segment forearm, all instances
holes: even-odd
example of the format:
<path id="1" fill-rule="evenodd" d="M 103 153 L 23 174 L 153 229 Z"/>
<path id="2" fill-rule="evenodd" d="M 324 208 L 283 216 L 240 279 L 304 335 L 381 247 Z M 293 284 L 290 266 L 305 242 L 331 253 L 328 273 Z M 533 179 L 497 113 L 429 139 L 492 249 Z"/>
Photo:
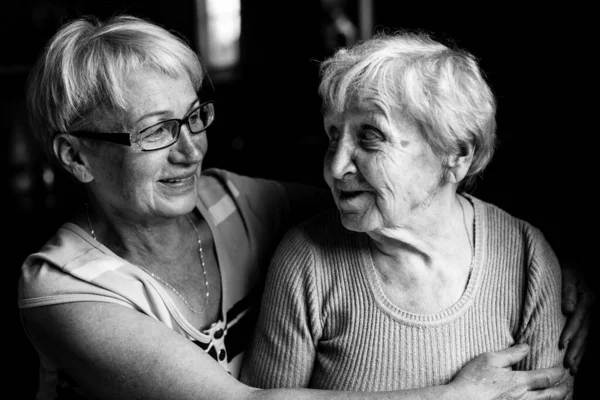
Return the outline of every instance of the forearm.
<path id="1" fill-rule="evenodd" d="M 530 353 L 524 360 L 516 365 L 516 370 L 533 370 L 555 366 L 562 366 L 565 353 L 565 349 L 560 347 L 559 343 L 562 328 L 567 320 L 561 310 L 561 289 L 562 281 L 559 263 L 553 251 L 545 241 L 540 240 L 539 249 L 533 252 L 534 256 L 529 267 L 530 278 L 527 285 L 526 301 L 523 308 L 523 323 L 516 342 L 527 343 L 530 347 Z M 562 381 L 570 388 L 574 387 L 572 376 L 567 374 Z M 571 398 L 571 392 L 567 398 Z"/>
<path id="2" fill-rule="evenodd" d="M 273 389 L 257 391 L 252 393 L 248 400 L 279 400 L 283 399 L 300 400 L 374 400 L 465 400 L 467 397 L 463 391 L 451 385 L 443 385 L 432 387 L 397 391 L 377 392 L 359 392 L 337 391 L 305 389 Z M 484 397 L 479 400 L 485 400 Z"/>

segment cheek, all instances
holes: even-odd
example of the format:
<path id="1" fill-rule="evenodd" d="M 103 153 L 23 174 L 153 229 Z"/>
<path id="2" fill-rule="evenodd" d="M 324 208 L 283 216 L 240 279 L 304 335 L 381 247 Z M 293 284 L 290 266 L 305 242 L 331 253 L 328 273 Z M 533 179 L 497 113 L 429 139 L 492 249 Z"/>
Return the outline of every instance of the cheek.
<path id="1" fill-rule="evenodd" d="M 123 174 L 126 169 L 125 165 L 127 156 L 121 152 L 111 151 L 112 149 L 98 150 L 98 155 L 92 159 L 92 169 L 95 180 L 103 186 L 110 186 L 117 185 L 122 178 L 123 180 Z"/>
<path id="2" fill-rule="evenodd" d="M 142 157 L 122 157 L 114 158 L 105 164 L 103 172 L 103 180 L 106 186 L 110 187 L 110 190 L 114 192 L 115 196 L 121 197 L 129 202 L 139 202 L 151 195 L 158 170 L 161 164 L 152 153 L 142 154 Z"/>
<path id="3" fill-rule="evenodd" d="M 136 191 L 145 190 L 149 190 L 153 187 L 162 164 L 160 157 L 155 157 L 160 155 L 158 154 L 148 153 L 141 157 L 124 163 L 122 167 L 124 176 L 131 188 L 136 188 Z"/>
<path id="4" fill-rule="evenodd" d="M 194 141 L 199 151 L 204 155 L 206 155 L 208 148 L 208 144 L 207 131 L 205 131 L 201 133 L 193 136 L 197 136 Z"/>
<path id="5" fill-rule="evenodd" d="M 426 187 L 431 184 L 439 185 L 443 177 L 443 168 L 441 163 L 434 155 L 429 154 L 417 160 L 416 170 L 417 174 L 417 179 L 421 182 L 424 187 Z"/>
<path id="6" fill-rule="evenodd" d="M 369 155 L 363 158 L 358 164 L 359 169 L 361 174 L 368 183 L 378 192 L 389 192 L 393 191 L 394 187 L 399 183 L 400 175 L 403 169 L 397 162 L 397 158 L 385 153 L 379 153 L 381 154 Z"/>

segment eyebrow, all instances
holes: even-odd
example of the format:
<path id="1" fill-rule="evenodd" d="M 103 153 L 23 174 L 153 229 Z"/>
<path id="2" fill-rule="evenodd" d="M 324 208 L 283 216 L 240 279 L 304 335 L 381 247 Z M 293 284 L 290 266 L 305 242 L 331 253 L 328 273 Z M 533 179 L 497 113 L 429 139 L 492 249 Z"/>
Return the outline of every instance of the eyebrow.
<path id="1" fill-rule="evenodd" d="M 172 111 L 166 110 L 161 110 L 159 111 L 155 111 L 148 114 L 146 114 L 142 116 L 136 121 L 134 121 L 134 125 L 137 125 L 142 121 L 147 118 L 158 116 L 168 116 L 172 117 L 173 115 Z M 186 114 L 195 106 L 200 103 L 200 99 L 199 96 L 195 96 L 197 97 L 192 101 L 188 107 Z"/>

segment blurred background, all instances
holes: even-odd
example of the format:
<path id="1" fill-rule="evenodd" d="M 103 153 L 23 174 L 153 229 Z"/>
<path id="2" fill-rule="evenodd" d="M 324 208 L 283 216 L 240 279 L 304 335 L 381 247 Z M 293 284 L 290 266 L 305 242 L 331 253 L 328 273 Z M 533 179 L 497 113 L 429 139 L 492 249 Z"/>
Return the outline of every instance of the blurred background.
<path id="1" fill-rule="evenodd" d="M 339 47 L 350 44 L 384 30 L 406 29 L 426 31 L 441 42 L 458 45 L 476 55 L 498 100 L 498 152 L 472 194 L 536 225 L 545 234 L 561 260 L 573 260 L 585 268 L 590 284 L 596 289 L 595 270 L 598 264 L 591 252 L 598 236 L 595 209 L 596 166 L 592 166 L 597 147 L 591 144 L 594 135 L 589 122 L 595 114 L 585 95 L 591 89 L 592 63 L 588 62 L 592 41 L 591 10 L 567 5 L 530 9 L 502 7 L 492 4 L 483 8 L 452 7 L 445 10 L 430 3 L 420 6 L 389 0 L 162 0 L 131 1 L 23 0 L 1 11 L 0 59 L 1 119 L 6 141 L 3 147 L 2 189 L 7 225 L 3 241 L 9 274 L 3 280 L 8 332 L 5 344 L 10 353 L 8 385 L 19 393 L 15 398 L 31 399 L 36 388 L 37 356 L 21 330 L 16 303 L 16 286 L 19 268 L 25 257 L 38 249 L 63 221 L 70 207 L 71 184 L 61 172 L 53 169 L 32 139 L 25 112 L 24 91 L 27 74 L 43 46 L 61 24 L 74 17 L 91 14 L 103 18 L 122 12 L 148 18 L 183 36 L 197 50 L 209 72 L 211 83 L 204 96 L 216 101 L 216 121 L 209 131 L 209 151 L 203 167 L 218 167 L 249 175 L 322 185 L 321 161 L 326 145 L 317 97 L 318 63 Z M 589 364 L 598 347 L 592 340 L 577 381 L 579 394 L 590 388 Z"/>

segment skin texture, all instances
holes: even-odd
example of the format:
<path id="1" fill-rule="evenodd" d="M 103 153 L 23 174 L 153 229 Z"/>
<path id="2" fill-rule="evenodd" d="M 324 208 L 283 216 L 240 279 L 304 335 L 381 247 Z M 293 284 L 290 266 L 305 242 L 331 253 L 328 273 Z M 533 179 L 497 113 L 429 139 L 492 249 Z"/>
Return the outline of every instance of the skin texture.
<path id="1" fill-rule="evenodd" d="M 421 218 L 424 211 L 437 194 L 442 178 L 440 163 L 422 137 L 416 123 L 402 117 L 398 109 L 388 110 L 375 103 L 360 103 L 360 113 L 330 113 L 324 117 L 325 130 L 330 140 L 330 147 L 326 154 L 324 164 L 324 176 L 342 216 L 342 222 L 347 229 L 364 232 L 368 232 L 408 225 Z"/>
<path id="2" fill-rule="evenodd" d="M 324 125 L 330 140 L 330 146 L 324 160 L 324 176 L 340 212 L 342 222 L 347 229 L 367 233 L 372 239 L 374 260 L 382 279 L 382 284 L 386 294 L 398 306 L 407 311 L 426 313 L 438 312 L 450 306 L 460 298 L 467 281 L 471 257 L 469 238 L 473 232 L 463 222 L 460 200 L 455 195 L 456 185 L 468 168 L 468 158 L 456 157 L 455 165 L 446 172 L 422 134 L 417 123 L 405 117 L 399 109 L 386 107 L 375 99 L 358 102 L 357 107 L 342 113 L 325 114 Z M 472 207 L 462 199 L 468 221 L 472 221 Z M 399 265 L 412 267 L 399 269 Z"/>

